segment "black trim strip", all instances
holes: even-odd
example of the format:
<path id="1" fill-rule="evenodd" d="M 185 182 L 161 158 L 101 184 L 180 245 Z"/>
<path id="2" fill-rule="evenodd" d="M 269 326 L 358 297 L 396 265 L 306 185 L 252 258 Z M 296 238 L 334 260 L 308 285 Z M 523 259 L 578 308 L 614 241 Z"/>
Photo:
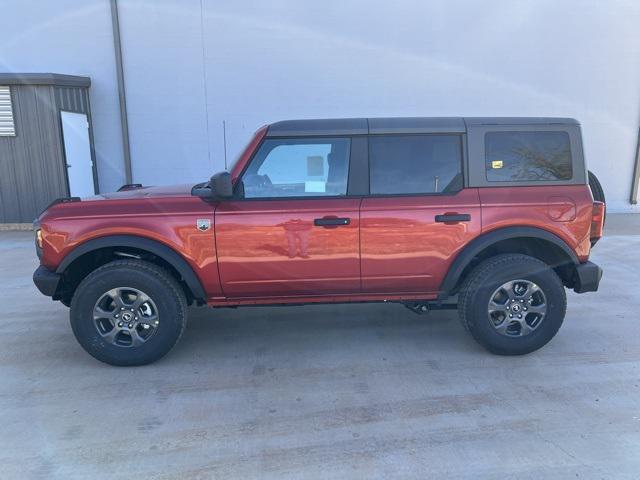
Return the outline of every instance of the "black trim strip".
<path id="1" fill-rule="evenodd" d="M 125 184 L 123 185 L 117 190 L 118 192 L 130 190 L 142 188 L 144 186 L 140 183 L 131 183 L 129 184 Z"/>
<path id="2" fill-rule="evenodd" d="M 56 270 L 56 273 L 61 274 L 65 271 L 74 260 L 85 254 L 98 249 L 110 247 L 127 247 L 138 248 L 149 252 L 163 259 L 176 269 L 191 291 L 195 299 L 201 301 L 206 301 L 206 296 L 205 291 L 200 281 L 191 267 L 184 258 L 171 248 L 159 242 L 147 238 L 128 235 L 114 235 L 91 240 L 78 246 L 64 258 Z"/>
<path id="3" fill-rule="evenodd" d="M 351 137 L 351 146 L 349 160 L 348 181 L 347 196 L 365 196 L 369 194 L 369 179 L 368 156 L 368 140 L 366 136 Z"/>
<path id="4" fill-rule="evenodd" d="M 438 299 L 443 300 L 449 297 L 450 293 L 456 286 L 464 270 L 477 255 L 491 245 L 500 241 L 513 238 L 535 238 L 548 241 L 559 247 L 565 253 L 568 260 L 574 265 L 578 265 L 579 261 L 574 251 L 558 236 L 545 230 L 533 227 L 508 227 L 484 234 L 478 237 L 469 243 L 455 259 L 449 269 L 440 287 L 439 292 Z"/>

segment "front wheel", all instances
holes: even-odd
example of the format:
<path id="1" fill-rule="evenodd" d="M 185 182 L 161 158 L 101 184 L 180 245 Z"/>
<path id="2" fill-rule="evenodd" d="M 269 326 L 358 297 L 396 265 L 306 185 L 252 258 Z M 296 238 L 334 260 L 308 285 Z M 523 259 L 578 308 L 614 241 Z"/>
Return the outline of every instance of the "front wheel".
<path id="1" fill-rule="evenodd" d="M 562 324 L 566 309 L 566 296 L 563 284 L 553 269 L 543 262 L 533 257 L 517 254 L 505 254 L 490 258 L 476 267 L 465 280 L 460 290 L 458 309 L 461 321 L 477 342 L 493 353 L 504 355 L 522 355 L 537 350 L 549 342 L 557 332 Z"/>
<path id="2" fill-rule="evenodd" d="M 185 328 L 187 307 L 184 293 L 175 279 L 165 270 L 154 264 L 138 260 L 119 260 L 107 264 L 90 273 L 80 284 L 74 293 L 70 310 L 70 320 L 73 331 L 79 343 L 87 352 L 100 361 L 116 366 L 132 366 L 148 364 L 162 357 L 177 343 Z"/>

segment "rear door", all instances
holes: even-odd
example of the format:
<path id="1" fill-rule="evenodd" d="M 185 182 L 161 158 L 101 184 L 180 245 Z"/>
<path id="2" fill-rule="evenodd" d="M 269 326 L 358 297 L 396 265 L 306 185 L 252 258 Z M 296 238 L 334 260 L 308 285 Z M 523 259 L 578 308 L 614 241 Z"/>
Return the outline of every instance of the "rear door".
<path id="1" fill-rule="evenodd" d="M 464 189 L 463 166 L 463 140 L 460 134 L 408 134 L 404 135 L 372 135 L 369 139 L 370 196 L 361 203 L 361 264 L 363 293 L 418 293 L 433 294 L 437 291 L 453 259 L 468 242 L 480 233 L 481 223 L 478 189 Z"/>
<path id="2" fill-rule="evenodd" d="M 360 291 L 359 228 L 359 198 L 348 196 L 348 174 L 353 140 L 348 137 L 272 138 L 264 140 L 240 179 L 239 199 L 221 202 L 215 213 L 215 232 L 222 288 L 226 297 L 282 297 L 356 293 Z"/>

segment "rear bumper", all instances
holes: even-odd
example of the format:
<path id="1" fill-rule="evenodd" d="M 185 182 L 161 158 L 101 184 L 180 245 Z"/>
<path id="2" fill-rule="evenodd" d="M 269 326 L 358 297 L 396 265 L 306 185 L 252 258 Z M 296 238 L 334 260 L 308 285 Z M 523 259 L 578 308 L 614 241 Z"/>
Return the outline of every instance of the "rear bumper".
<path id="1" fill-rule="evenodd" d="M 58 287 L 61 276 L 58 274 L 49 270 L 45 266 L 40 266 L 34 271 L 33 278 L 34 283 L 40 292 L 46 296 L 53 297 Z"/>
<path id="2" fill-rule="evenodd" d="M 587 261 L 586 263 L 580 264 L 575 267 L 574 290 L 577 293 L 596 292 L 598 288 L 603 271 L 599 266 L 591 262 Z"/>

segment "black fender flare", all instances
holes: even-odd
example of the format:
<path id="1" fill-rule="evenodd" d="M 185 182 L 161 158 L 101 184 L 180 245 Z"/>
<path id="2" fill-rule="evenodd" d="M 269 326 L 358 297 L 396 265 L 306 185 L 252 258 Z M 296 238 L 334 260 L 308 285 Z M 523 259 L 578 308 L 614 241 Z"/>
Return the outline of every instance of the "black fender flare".
<path id="1" fill-rule="evenodd" d="M 479 253 L 499 241 L 516 238 L 534 238 L 544 240 L 552 243 L 561 249 L 573 265 L 579 265 L 579 259 L 571 247 L 560 237 L 544 229 L 533 227 L 505 227 L 481 235 L 470 242 L 457 256 L 451 265 L 443 281 L 439 290 L 438 300 L 442 300 L 446 299 L 457 284 L 464 270 Z"/>
<path id="2" fill-rule="evenodd" d="M 56 273 L 61 274 L 68 268 L 71 263 L 80 257 L 85 254 L 99 249 L 111 247 L 129 247 L 144 250 L 162 259 L 168 263 L 179 273 L 196 300 L 206 302 L 206 295 L 203 287 L 199 279 L 192 268 L 183 257 L 170 247 L 157 241 L 145 237 L 133 235 L 112 235 L 96 238 L 82 243 L 69 253 L 62 261 L 56 269 Z"/>

